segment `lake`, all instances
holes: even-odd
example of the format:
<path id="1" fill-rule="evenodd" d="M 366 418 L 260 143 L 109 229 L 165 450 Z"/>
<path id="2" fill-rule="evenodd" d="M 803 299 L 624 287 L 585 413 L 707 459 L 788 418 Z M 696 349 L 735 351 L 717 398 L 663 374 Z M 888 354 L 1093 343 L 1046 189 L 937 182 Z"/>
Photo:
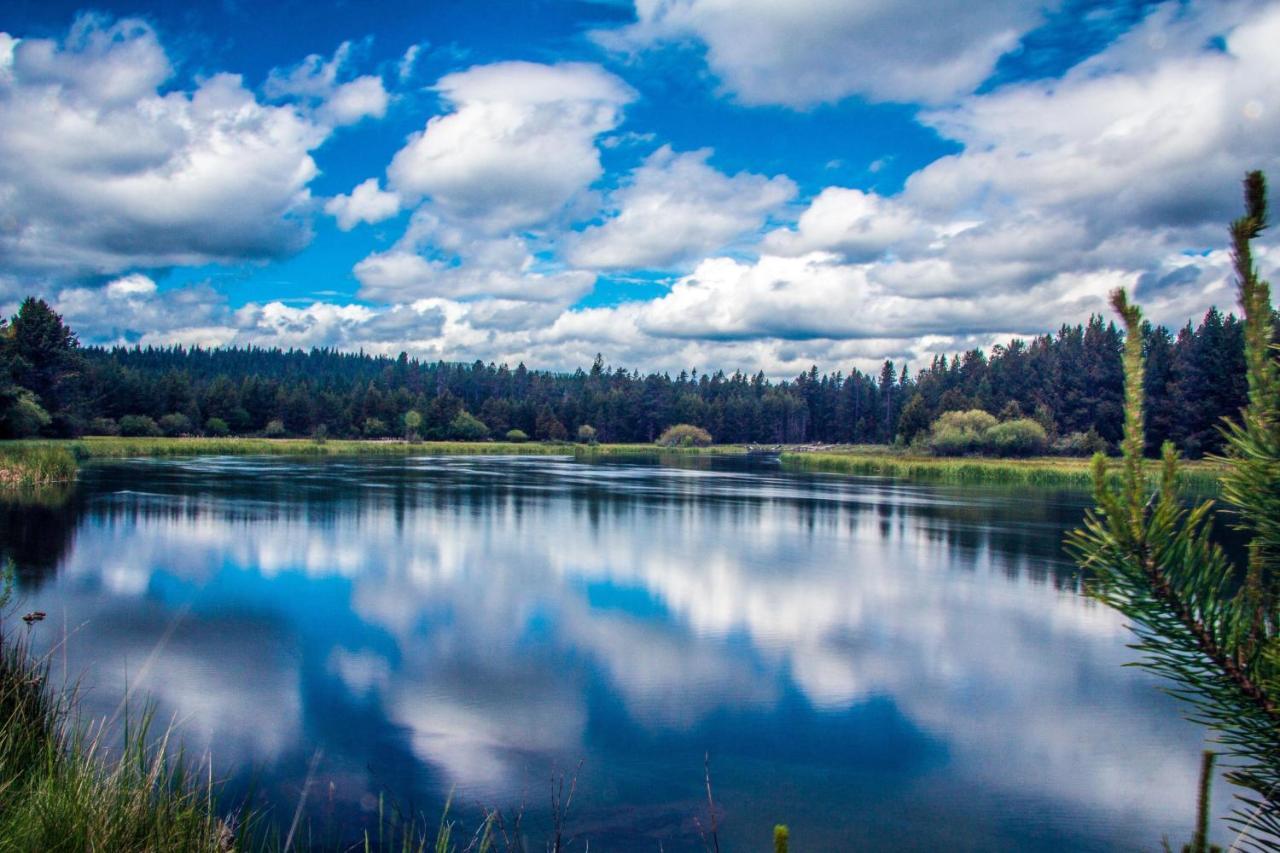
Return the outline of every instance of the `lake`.
<path id="1" fill-rule="evenodd" d="M 483 807 L 522 810 L 532 849 L 543 849 L 553 777 L 577 778 L 568 824 L 580 851 L 702 850 L 698 829 L 708 827 L 703 758 L 708 756 L 723 850 L 768 850 L 773 824 L 788 823 L 795 849 L 1144 850 L 1189 839 L 1202 733 L 1133 661 L 1122 619 L 1081 596 L 1078 572 L 1061 551 L 1063 534 L 1079 522 L 1088 496 L 1066 492 L 924 485 L 882 479 L 798 474 L 741 459 L 585 461 L 567 457 L 466 457 L 383 459 L 211 458 L 91 463 L 71 492 L 0 510 L 0 539 L 18 564 L 24 608 L 48 611 L 32 640 L 53 652 L 54 674 L 80 682 L 84 714 L 111 717 L 128 689 L 131 709 L 153 700 L 161 724 L 173 720 L 190 753 L 208 754 L 230 797 L 251 789 L 287 826 L 309 777 L 304 809 L 313 827 L 343 826 L 350 839 L 376 814 L 379 796 L 435 819 L 452 791 L 452 816 L 472 829 Z"/>

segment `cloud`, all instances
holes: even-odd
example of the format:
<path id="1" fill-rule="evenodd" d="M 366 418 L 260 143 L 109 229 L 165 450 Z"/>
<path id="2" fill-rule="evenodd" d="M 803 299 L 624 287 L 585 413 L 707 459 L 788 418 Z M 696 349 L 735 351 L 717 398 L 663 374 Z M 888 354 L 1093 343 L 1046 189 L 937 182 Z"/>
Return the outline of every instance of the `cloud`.
<path id="1" fill-rule="evenodd" d="M 595 36 L 604 46 L 627 51 L 641 50 L 655 44 L 693 39 L 705 46 L 707 63 L 726 89 L 744 104 L 779 104 L 800 109 L 854 95 L 876 101 L 941 103 L 972 92 L 992 71 L 999 57 L 1017 45 L 1019 38 L 1041 20 L 1040 4 L 1011 0 L 936 3 L 925 0 L 885 3 L 868 0 L 816 0 L 782 3 L 765 0 L 635 0 L 637 22 L 619 30 L 597 32 Z"/>
<path id="2" fill-rule="evenodd" d="M 624 82 L 596 65 L 576 62 L 547 65 L 525 62 L 504 62 L 446 75 L 435 86 L 453 111 L 431 119 L 395 156 L 387 171 L 390 188 L 409 200 L 428 198 L 439 216 L 471 222 L 472 227 L 493 234 L 542 225 L 562 211 L 572 198 L 603 174 L 595 139 L 618 125 L 621 107 L 636 96 Z"/>
<path id="3" fill-rule="evenodd" d="M 273 99 L 296 99 L 314 108 L 319 119 L 329 124 L 338 126 L 353 124 L 367 117 L 380 118 L 384 116 L 389 102 L 389 96 L 380 77 L 372 75 L 361 76 L 345 82 L 338 82 L 356 49 L 350 41 L 341 44 L 327 62 L 321 55 L 311 54 L 297 65 L 286 69 L 272 69 L 264 86 L 264 92 Z"/>
<path id="4" fill-rule="evenodd" d="M 328 200 L 324 207 L 325 212 L 336 218 L 339 228 L 344 231 L 350 231 L 361 222 L 373 224 L 387 219 L 397 214 L 400 209 L 400 199 L 397 193 L 381 190 L 377 178 L 370 178 L 355 187 L 350 194 L 336 196 Z"/>
<path id="5" fill-rule="evenodd" d="M 924 115 L 923 119 L 944 135 L 964 144 L 963 152 L 937 160 L 910 178 L 905 196 L 910 203 L 941 215 L 963 209 L 1010 217 L 1029 209 L 1088 222 L 1093 234 L 1107 234 L 1118 228 L 1185 228 L 1210 224 L 1216 236 L 1238 205 L 1237 183 L 1246 168 L 1280 169 L 1280 155 L 1272 142 L 1280 132 L 1280 109 L 1275 107 L 1280 70 L 1270 46 L 1280 40 L 1280 7 L 1239 4 L 1193 4 L 1185 8 L 1168 3 L 1106 51 L 1071 70 L 1061 80 L 1009 86 Z M 1221 35 L 1223 49 L 1211 45 Z"/>
<path id="6" fill-rule="evenodd" d="M 299 250 L 311 237 L 305 212 L 311 200 L 307 185 L 317 171 L 310 154 L 328 132 L 292 107 L 262 105 L 235 74 L 216 74 L 199 82 L 192 91 L 160 91 L 172 68 L 151 27 L 135 19 L 110 23 L 96 16 L 80 16 L 63 42 L 29 38 L 10 44 L 12 58 L 0 82 L 0 262 L 12 270 L 60 278 L 116 273 L 133 268 L 279 258 Z"/>
<path id="7" fill-rule="evenodd" d="M 795 228 L 778 229 L 767 235 L 761 246 L 767 251 L 784 255 L 800 255 L 815 251 L 836 252 L 851 260 L 868 260 L 881 255 L 893 248 L 928 242 L 935 231 L 906 205 L 873 193 L 838 187 L 829 187 L 821 191 L 801 215 Z"/>
<path id="8" fill-rule="evenodd" d="M 602 225 L 591 226 L 569 242 L 567 257 L 573 264 L 591 268 L 663 268 L 722 249 L 727 243 L 758 228 L 765 216 L 793 197 L 797 187 L 786 175 L 772 178 L 744 172 L 729 177 L 708 165 L 711 149 L 679 153 L 664 145 L 648 157 L 631 175 L 628 181 L 609 195 L 609 206 L 614 211 Z"/>

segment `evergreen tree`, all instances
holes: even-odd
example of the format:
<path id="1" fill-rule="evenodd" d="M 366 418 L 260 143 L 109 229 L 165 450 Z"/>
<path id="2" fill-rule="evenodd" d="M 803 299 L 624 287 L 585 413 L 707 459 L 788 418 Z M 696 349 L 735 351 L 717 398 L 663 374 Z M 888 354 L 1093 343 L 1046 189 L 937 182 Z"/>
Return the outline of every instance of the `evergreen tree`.
<path id="1" fill-rule="evenodd" d="M 1125 409 L 1122 474 L 1118 486 L 1109 484 L 1102 456 L 1094 457 L 1096 507 L 1067 543 L 1089 574 L 1088 591 L 1130 618 L 1145 666 L 1175 682 L 1174 694 L 1192 703 L 1192 718 L 1213 727 L 1228 759 L 1228 778 L 1247 792 L 1232 820 L 1244 839 L 1257 848 L 1280 849 L 1280 370 L 1272 351 L 1273 321 L 1268 285 L 1257 278 L 1250 245 L 1266 226 L 1265 184 L 1261 173 L 1253 172 L 1245 180 L 1245 215 L 1232 224 L 1233 256 L 1242 305 L 1248 403 L 1242 414 L 1227 427 L 1223 495 L 1235 526 L 1248 538 L 1247 558 L 1241 565 L 1212 539 L 1212 502 L 1186 509 L 1177 489 L 1178 455 L 1171 443 L 1165 442 L 1158 486 L 1149 492 L 1143 467 L 1144 429 L 1144 377 L 1141 311 L 1117 290 L 1112 300 L 1128 331 L 1124 349 Z M 1205 850 L 1203 833 L 1198 834 L 1196 850 Z"/>

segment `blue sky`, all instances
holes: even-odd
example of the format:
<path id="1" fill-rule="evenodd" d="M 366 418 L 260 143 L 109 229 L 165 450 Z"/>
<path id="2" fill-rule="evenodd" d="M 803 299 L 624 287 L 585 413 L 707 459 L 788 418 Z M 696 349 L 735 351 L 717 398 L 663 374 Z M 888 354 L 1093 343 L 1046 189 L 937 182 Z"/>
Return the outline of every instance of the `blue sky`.
<path id="1" fill-rule="evenodd" d="M 645 369 L 740 368 L 785 376 L 808 366 L 869 369 L 884 357 L 920 363 L 932 354 L 1044 331 L 1102 310 L 1111 287 L 1130 286 L 1158 320 L 1179 324 L 1213 304 L 1233 304 L 1222 231 L 1244 169 L 1276 167 L 1280 69 L 1268 46 L 1280 40 L 1280 13 L 1274 3 L 928 2 L 645 0 L 631 2 L 74 4 L 18 0 L 0 16 L 0 235 L 0 294 L 7 310 L 29 292 L 50 299 L 88 342 L 317 345 L 573 369 L 601 351 L 610 363 Z"/>

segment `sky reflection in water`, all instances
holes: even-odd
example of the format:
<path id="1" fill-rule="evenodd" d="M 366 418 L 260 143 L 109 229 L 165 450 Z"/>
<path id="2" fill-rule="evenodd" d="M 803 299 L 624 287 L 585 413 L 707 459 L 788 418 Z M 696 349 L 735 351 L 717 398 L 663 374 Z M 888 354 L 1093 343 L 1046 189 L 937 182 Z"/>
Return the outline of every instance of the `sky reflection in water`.
<path id="1" fill-rule="evenodd" d="M 867 479 L 801 476 L 730 462 L 691 468 L 539 458 L 449 458 L 356 461 L 269 459 L 140 460 L 92 465 L 65 504 L 5 508 L 0 529 L 20 566 L 29 604 L 49 611 L 43 642 L 72 631 L 59 667 L 83 678 L 88 713 L 111 714 L 126 683 L 177 719 L 189 748 L 212 751 L 215 765 L 237 790 L 254 772 L 265 797 L 289 815 L 314 752 L 322 749 L 313 813 L 358 822 L 379 791 L 434 816 L 452 787 L 460 818 L 473 821 L 478 805 L 525 807 L 536 840 L 553 772 L 582 764 L 574 828 L 600 850 L 696 849 L 703 753 L 709 751 L 729 849 L 764 849 L 773 822 L 787 821 L 806 849 L 1152 849 L 1163 834 L 1182 840 L 1191 817 L 1201 735 L 1145 675 L 1120 665 L 1133 658 L 1119 617 L 1079 597 L 1076 574 L 1061 554 L 1061 535 L 1078 521 L 1084 501 L 1078 495 L 950 489 Z"/>

